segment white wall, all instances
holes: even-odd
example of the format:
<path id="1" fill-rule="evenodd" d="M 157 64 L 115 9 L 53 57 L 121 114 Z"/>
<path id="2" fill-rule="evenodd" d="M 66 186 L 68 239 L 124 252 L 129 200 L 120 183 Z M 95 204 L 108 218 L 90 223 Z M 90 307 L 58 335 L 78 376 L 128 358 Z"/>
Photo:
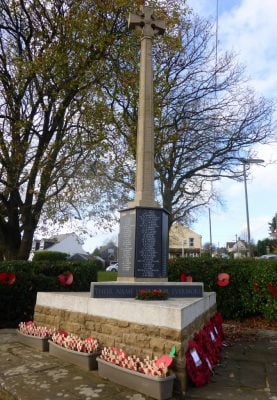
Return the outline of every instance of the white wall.
<path id="1" fill-rule="evenodd" d="M 76 253 L 87 254 L 85 250 L 83 249 L 81 244 L 78 241 L 76 236 L 74 235 L 70 235 L 72 236 L 68 236 L 61 241 L 62 242 L 57 243 L 50 247 L 45 250 L 50 251 L 58 251 L 66 253 L 70 255 L 71 256 Z"/>

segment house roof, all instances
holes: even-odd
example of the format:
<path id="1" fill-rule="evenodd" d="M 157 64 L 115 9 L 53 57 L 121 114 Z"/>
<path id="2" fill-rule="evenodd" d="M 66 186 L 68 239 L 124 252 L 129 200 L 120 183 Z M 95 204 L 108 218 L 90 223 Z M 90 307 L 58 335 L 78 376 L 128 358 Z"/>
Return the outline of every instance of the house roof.
<path id="1" fill-rule="evenodd" d="M 54 243 L 60 242 L 66 238 L 73 235 L 77 235 L 73 232 L 71 233 L 61 234 L 57 234 L 49 238 L 43 238 L 44 241 L 51 241 L 56 242 Z"/>

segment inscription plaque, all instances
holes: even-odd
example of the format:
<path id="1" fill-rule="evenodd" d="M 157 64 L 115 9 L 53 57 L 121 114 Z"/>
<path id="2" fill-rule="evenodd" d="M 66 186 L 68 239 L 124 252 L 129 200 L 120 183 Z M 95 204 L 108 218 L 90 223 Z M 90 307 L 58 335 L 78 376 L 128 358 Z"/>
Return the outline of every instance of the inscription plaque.
<path id="1" fill-rule="evenodd" d="M 119 254 L 118 258 L 119 264 L 118 276 L 124 276 L 128 277 L 130 276 L 134 276 L 135 247 L 135 243 L 136 217 L 136 213 L 135 209 L 132 209 L 121 212 L 120 219 L 119 247 Z"/>
<path id="2" fill-rule="evenodd" d="M 168 275 L 168 265 L 167 267 L 168 261 L 168 257 L 169 237 L 168 218 L 168 213 L 163 212 L 162 217 L 162 236 L 161 240 L 162 244 L 162 255 L 161 266 L 162 276 L 164 277 Z"/>
<path id="3" fill-rule="evenodd" d="M 165 286 L 153 285 L 131 285 L 122 285 L 119 283 L 115 285 L 110 285 L 106 284 L 104 285 L 93 283 L 91 287 L 91 297 L 98 298 L 135 298 L 139 290 L 147 290 L 160 289 L 167 292 L 169 297 L 174 298 L 186 298 L 203 297 L 203 286 L 198 284 L 186 285 L 183 286 L 179 285 L 169 284 Z"/>
<path id="4" fill-rule="evenodd" d="M 119 247 L 119 255 L 118 259 L 119 263 L 118 273 L 118 277 L 157 278 L 167 278 L 168 244 L 168 215 L 162 208 L 154 208 L 136 207 L 133 209 L 129 209 L 121 211 L 120 220 Z"/>
<path id="5" fill-rule="evenodd" d="M 161 251 L 162 249 L 161 237 L 162 231 L 162 214 L 161 210 L 149 209 L 137 209 L 137 220 L 136 253 L 135 276 L 138 277 L 152 278 L 161 277 L 162 257 Z"/>

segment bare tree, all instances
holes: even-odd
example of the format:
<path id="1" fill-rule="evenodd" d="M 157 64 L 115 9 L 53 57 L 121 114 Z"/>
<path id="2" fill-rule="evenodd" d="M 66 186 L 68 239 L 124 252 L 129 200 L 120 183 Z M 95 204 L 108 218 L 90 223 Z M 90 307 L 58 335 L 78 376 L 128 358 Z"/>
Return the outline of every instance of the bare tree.
<path id="1" fill-rule="evenodd" d="M 221 55 L 216 64 L 213 30 L 209 22 L 196 16 L 183 14 L 179 16 L 178 25 L 171 24 L 166 37 L 156 42 L 154 47 L 155 133 L 156 146 L 155 153 L 156 183 L 157 195 L 163 205 L 171 214 L 171 224 L 175 221 L 186 221 L 193 211 L 218 196 L 213 189 L 213 183 L 222 177 L 241 178 L 240 157 L 251 157 L 255 143 L 264 143 L 272 138 L 272 104 L 270 100 L 257 97 L 252 89 L 247 86 L 243 68 L 237 64 L 235 55 L 226 53 Z M 137 78 L 138 74 L 138 46 L 135 41 L 132 47 L 137 53 L 121 61 L 114 72 L 117 78 L 114 85 L 105 85 L 104 90 L 113 113 L 114 144 L 121 134 L 118 158 L 119 162 L 114 161 L 106 171 L 106 176 L 122 184 L 130 196 L 134 187 L 134 169 L 138 92 Z M 128 149 L 130 157 L 126 157 L 124 146 Z"/>

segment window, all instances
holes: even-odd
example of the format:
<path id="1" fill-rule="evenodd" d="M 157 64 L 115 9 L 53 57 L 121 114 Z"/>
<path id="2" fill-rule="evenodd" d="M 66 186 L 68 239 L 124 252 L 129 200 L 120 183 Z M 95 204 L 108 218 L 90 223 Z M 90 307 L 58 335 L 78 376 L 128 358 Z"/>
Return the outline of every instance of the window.
<path id="1" fill-rule="evenodd" d="M 190 247 L 194 247 L 194 238 L 189 238 L 189 245 Z"/>

